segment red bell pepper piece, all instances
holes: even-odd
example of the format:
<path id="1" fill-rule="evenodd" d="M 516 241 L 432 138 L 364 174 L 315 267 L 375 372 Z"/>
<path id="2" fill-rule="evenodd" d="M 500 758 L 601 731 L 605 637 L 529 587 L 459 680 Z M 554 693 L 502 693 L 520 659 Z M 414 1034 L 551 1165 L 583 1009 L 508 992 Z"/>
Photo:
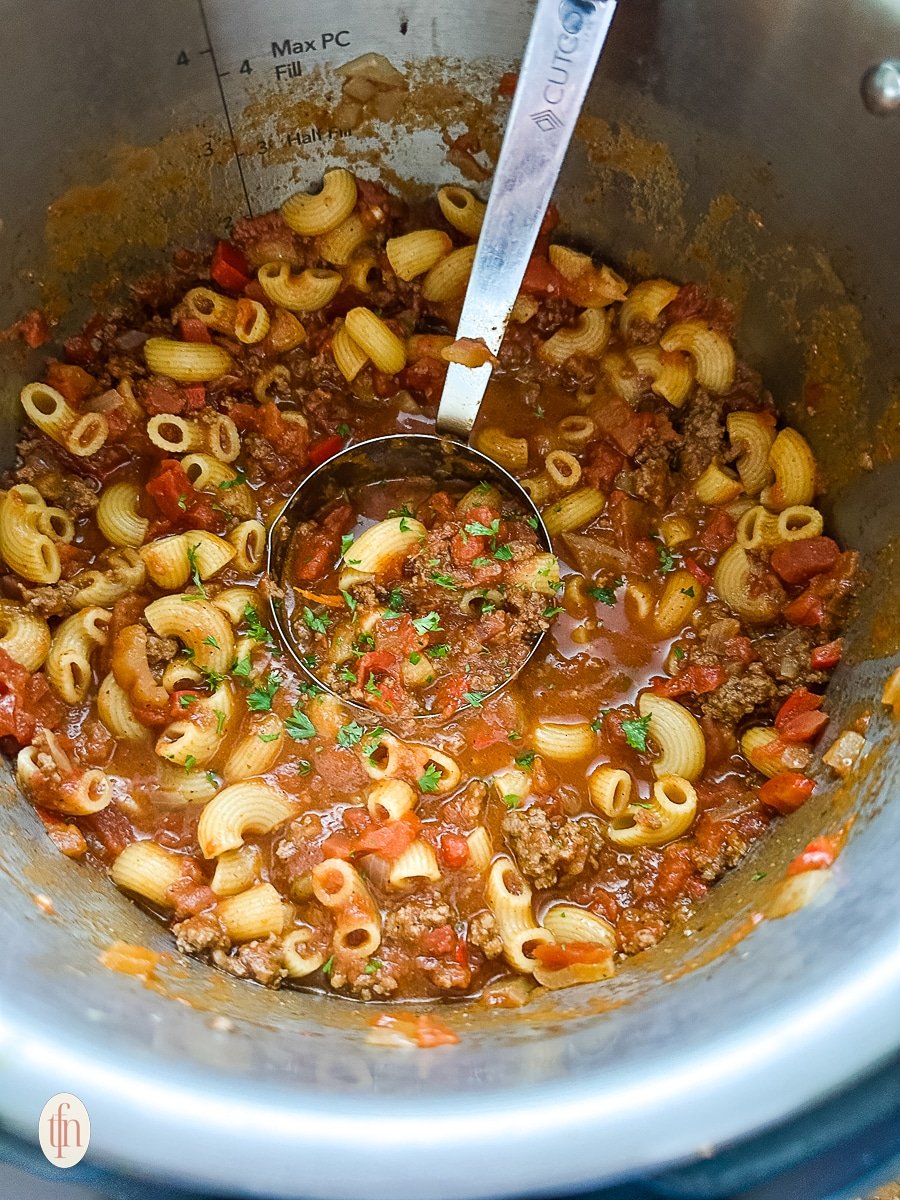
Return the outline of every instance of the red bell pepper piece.
<path id="1" fill-rule="evenodd" d="M 774 726 L 782 741 L 793 743 L 811 741 L 824 729 L 828 722 L 827 715 L 819 711 L 824 698 L 802 687 L 797 689 L 784 701 L 775 718 Z"/>
<path id="2" fill-rule="evenodd" d="M 788 604 L 783 612 L 785 619 L 790 623 L 797 626 L 810 627 L 821 625 L 825 616 L 825 607 L 823 601 L 811 592 L 807 590 Z"/>
<path id="3" fill-rule="evenodd" d="M 197 318 L 182 318 L 179 322 L 179 330 L 182 341 L 201 344 L 209 344 L 213 341 L 210 332 L 206 325 Z"/>
<path id="4" fill-rule="evenodd" d="M 825 670 L 834 668 L 842 659 L 843 639 L 839 638 L 832 641 L 816 647 L 812 651 L 810 657 L 810 668 L 816 670 Z"/>
<path id="5" fill-rule="evenodd" d="M 840 844 L 837 838 L 828 835 L 824 835 L 812 840 L 788 866 L 786 874 L 790 876 L 801 874 L 808 871 L 826 869 L 830 868 L 836 859 Z"/>
<path id="6" fill-rule="evenodd" d="M 251 275 L 250 267 L 242 251 L 232 243 L 220 239 L 216 246 L 210 269 L 211 279 L 227 291 L 239 292 L 249 283 Z"/>
<path id="7" fill-rule="evenodd" d="M 788 814 L 800 808 L 814 791 L 815 781 L 798 772 L 786 771 L 772 777 L 759 789 L 759 797 L 761 802 L 783 814 Z"/>
<path id="8" fill-rule="evenodd" d="M 345 439 L 337 435 L 333 435 L 325 438 L 311 446 L 308 453 L 309 464 L 313 467 L 317 467 L 338 453 L 344 447 Z"/>

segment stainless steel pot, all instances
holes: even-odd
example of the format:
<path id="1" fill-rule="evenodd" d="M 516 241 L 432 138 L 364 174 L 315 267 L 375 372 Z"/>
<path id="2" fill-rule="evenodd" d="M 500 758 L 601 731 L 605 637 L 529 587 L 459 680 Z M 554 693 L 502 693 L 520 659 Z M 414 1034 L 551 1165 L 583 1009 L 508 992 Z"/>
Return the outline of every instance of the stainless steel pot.
<path id="1" fill-rule="evenodd" d="M 455 1008 L 458 1048 L 404 1055 L 366 1045 L 366 1011 L 338 1000 L 265 992 L 194 963 L 172 963 L 157 989 L 98 967 L 97 953 L 115 937 L 168 950 L 164 932 L 89 871 L 58 856 L 28 808 L 5 783 L 0 889 L 4 949 L 0 993 L 0 1115 L 8 1128 L 34 1140 L 40 1108 L 53 1093 L 71 1090 L 85 1102 L 93 1120 L 92 1160 L 181 1181 L 274 1196 L 375 1198 L 520 1195 L 587 1186 L 685 1161 L 780 1121 L 880 1064 L 900 1046 L 900 810 L 891 721 L 876 700 L 897 648 L 895 555 L 900 472 L 889 456 L 900 413 L 896 316 L 900 254 L 900 116 L 874 116 L 859 90 L 865 70 L 900 51 L 898 0 L 745 0 L 638 0 L 622 4 L 560 195 L 566 232 L 624 267 L 711 280 L 743 303 L 742 347 L 813 442 L 830 482 L 829 506 L 838 534 L 864 550 L 871 579 L 832 690 L 833 731 L 866 708 L 873 711 L 861 768 L 766 839 L 690 925 L 608 984 L 549 996 L 516 1013 Z M 119 281 L 247 208 L 260 211 L 336 159 L 392 181 L 453 181 L 438 126 L 476 129 L 489 149 L 497 129 L 482 101 L 524 44 L 529 7 L 520 0 L 304 0 L 147 0 L 140 5 L 104 0 L 2 0 L 0 255 L 6 279 L 0 325 L 35 303 L 59 313 L 61 335 L 86 315 L 97 280 Z M 370 48 L 407 65 L 412 91 L 396 128 L 344 135 L 331 117 L 339 89 L 332 67 Z M 740 941 L 734 937 L 802 843 L 856 815 L 845 850 L 813 904 L 783 920 L 765 920 Z M 6 342 L 1 387 L 7 459 L 13 454 L 17 389 L 31 365 Z M 52 916 L 35 906 L 35 893 L 52 898 Z"/>

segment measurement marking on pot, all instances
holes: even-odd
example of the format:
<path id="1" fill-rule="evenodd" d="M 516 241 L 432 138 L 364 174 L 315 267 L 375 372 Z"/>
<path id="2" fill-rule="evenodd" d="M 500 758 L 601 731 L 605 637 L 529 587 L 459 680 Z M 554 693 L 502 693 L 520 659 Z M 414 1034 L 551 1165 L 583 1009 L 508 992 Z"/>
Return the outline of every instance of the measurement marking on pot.
<path id="1" fill-rule="evenodd" d="M 198 0 L 198 7 L 204 31 L 209 47 L 212 64 L 216 74 L 218 88 L 228 130 L 232 145 L 241 185 L 244 193 L 248 216 L 253 217 L 253 209 L 245 178 L 242 159 L 238 146 L 224 88 L 221 81 L 223 76 L 231 72 L 220 72 L 218 66 L 204 7 L 203 0 Z"/>

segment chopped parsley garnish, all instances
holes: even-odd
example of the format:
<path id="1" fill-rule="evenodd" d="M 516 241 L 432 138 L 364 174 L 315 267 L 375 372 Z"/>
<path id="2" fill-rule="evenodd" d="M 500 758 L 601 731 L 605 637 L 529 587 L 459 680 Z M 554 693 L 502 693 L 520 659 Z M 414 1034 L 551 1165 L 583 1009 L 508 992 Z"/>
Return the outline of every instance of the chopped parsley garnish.
<path id="1" fill-rule="evenodd" d="M 252 711 L 270 711 L 272 707 L 272 701 L 280 685 L 281 681 L 277 675 L 271 673 L 262 684 L 255 687 L 247 696 L 247 706 Z"/>
<path id="2" fill-rule="evenodd" d="M 268 629 L 261 623 L 258 611 L 252 604 L 248 603 L 244 608 L 243 619 L 248 628 L 248 634 L 253 640 L 265 644 L 273 642 L 273 638 Z"/>
<path id="3" fill-rule="evenodd" d="M 304 622 L 310 630 L 316 633 L 323 634 L 327 633 L 328 627 L 328 619 L 323 615 L 316 615 L 308 606 L 304 606 L 302 614 Z"/>
<path id="4" fill-rule="evenodd" d="M 314 683 L 306 682 L 301 682 L 298 686 L 298 693 L 312 699 L 322 693 L 323 689 Z"/>
<path id="5" fill-rule="evenodd" d="M 186 511 L 187 507 L 187 494 L 181 494 L 178 499 L 177 504 L 178 508 L 183 511 Z"/>
<path id="6" fill-rule="evenodd" d="M 390 517 L 414 518 L 415 514 L 408 505 L 404 504 L 399 508 L 389 510 L 388 515 Z"/>
<path id="7" fill-rule="evenodd" d="M 351 668 L 342 668 L 338 676 L 343 680 L 355 684 L 357 681 L 357 675 Z"/>
<path id="8" fill-rule="evenodd" d="M 296 760 L 296 767 L 299 774 L 304 775 L 308 774 L 312 769 L 312 764 L 308 759 L 300 759 Z"/>
<path id="9" fill-rule="evenodd" d="M 449 654 L 450 650 L 449 644 L 444 643 L 426 648 L 426 654 L 432 658 L 438 658 L 443 657 Z"/>
<path id="10" fill-rule="evenodd" d="M 526 518 L 526 522 L 533 530 L 537 530 L 539 526 L 538 519 L 534 516 L 530 516 Z"/>
<path id="11" fill-rule="evenodd" d="M 673 652 L 676 662 L 682 662 L 686 656 L 686 652 L 683 647 L 676 645 L 673 650 Z"/>
<path id="12" fill-rule="evenodd" d="M 351 534 L 344 534 L 341 538 L 341 547 L 340 551 L 341 557 L 345 557 L 347 552 L 353 544 L 354 540 L 354 536 Z"/>
<path id="13" fill-rule="evenodd" d="M 194 693 L 184 693 L 179 696 L 179 706 L 182 710 L 187 708 L 199 698 Z"/>
<path id="14" fill-rule="evenodd" d="M 522 739 L 522 734 L 514 729 L 507 734 L 507 739 L 510 741 L 518 741 Z"/>
<path id="15" fill-rule="evenodd" d="M 458 590 L 458 586 L 451 577 L 434 571 L 430 577 L 433 582 L 442 587 L 452 590 Z"/>
<path id="16" fill-rule="evenodd" d="M 204 681 L 211 691 L 215 691 L 224 680 L 225 676 L 218 672 L 205 668 L 199 668 L 204 680 Z"/>
<path id="17" fill-rule="evenodd" d="M 357 601 L 348 591 L 341 589 L 341 594 L 348 608 L 350 609 L 351 613 L 355 613 L 358 605 Z"/>
<path id="18" fill-rule="evenodd" d="M 409 532 L 410 528 L 407 516 L 401 516 L 399 523 L 399 530 L 401 533 L 405 533 Z"/>
<path id="19" fill-rule="evenodd" d="M 476 568 L 488 566 L 492 566 L 492 560 L 483 556 L 479 556 L 473 560 L 471 565 Z"/>
<path id="20" fill-rule="evenodd" d="M 185 759 L 183 764 L 185 772 L 189 772 L 196 766 L 197 762 L 196 756 L 192 754 L 188 754 Z"/>
<path id="21" fill-rule="evenodd" d="M 236 660 L 232 667 L 231 674 L 238 677 L 249 677 L 251 670 L 251 659 L 249 654 Z"/>
<path id="22" fill-rule="evenodd" d="M 417 781 L 419 789 L 424 793 L 435 793 L 440 785 L 442 778 L 442 773 L 439 767 L 433 763 L 428 763 L 424 773 Z"/>
<path id="23" fill-rule="evenodd" d="M 223 734 L 227 719 L 226 713 L 221 710 L 213 710 L 217 722 L 216 733 L 219 738 Z"/>
<path id="24" fill-rule="evenodd" d="M 690 587 L 680 589 L 680 593 L 685 596 L 690 598 L 694 598 L 696 594 L 695 590 L 693 586 L 688 586 Z"/>
<path id="25" fill-rule="evenodd" d="M 323 974 L 330 977 L 334 967 L 334 955 L 332 954 L 323 965 L 321 969 Z"/>
<path id="26" fill-rule="evenodd" d="M 192 581 L 198 589 L 202 596 L 206 596 L 206 592 L 200 575 L 197 557 L 197 551 L 200 547 L 199 543 L 187 548 L 187 557 Z"/>
<path id="27" fill-rule="evenodd" d="M 345 438 L 349 437 L 351 433 L 350 426 L 346 423 L 340 423 L 337 428 L 337 434 L 341 437 Z"/>
<path id="28" fill-rule="evenodd" d="M 247 483 L 247 476 L 242 468 L 238 468 L 234 479 L 227 479 L 222 481 L 218 484 L 218 488 L 222 490 L 228 490 Z"/>
<path id="29" fill-rule="evenodd" d="M 624 720 L 621 727 L 626 739 L 627 744 L 634 749 L 643 752 L 647 750 L 647 738 L 652 713 L 645 716 L 631 720 Z"/>
<path id="30" fill-rule="evenodd" d="M 511 549 L 508 545 L 500 545 L 493 552 L 494 558 L 499 561 L 510 561 L 513 557 L 513 553 Z"/>
<path id="31" fill-rule="evenodd" d="M 607 587 L 593 587 L 588 590 L 588 594 L 593 598 L 608 606 L 614 606 L 616 602 L 615 590 L 623 585 L 624 581 L 620 576 Z"/>
<path id="32" fill-rule="evenodd" d="M 557 606 L 555 607 L 548 607 L 543 610 L 543 618 L 551 619 L 565 610 L 561 607 Z"/>
<path id="33" fill-rule="evenodd" d="M 285 721 L 285 730 L 292 739 L 298 741 L 308 740 L 316 735 L 316 729 L 309 718 L 298 705 L 294 707 L 291 713 Z"/>
<path id="34" fill-rule="evenodd" d="M 370 959 L 364 970 L 367 975 L 374 975 L 383 965 L 381 961 L 377 959 Z"/>
<path id="35" fill-rule="evenodd" d="M 365 647 L 373 648 L 375 645 L 375 640 L 374 636 L 365 632 L 359 634 L 356 639 L 357 647 L 367 648 Z"/>
<path id="36" fill-rule="evenodd" d="M 429 632 L 441 631 L 439 614 L 435 611 L 431 611 L 424 616 L 413 620 L 412 623 L 417 633 L 424 635 Z"/>
<path id="37" fill-rule="evenodd" d="M 383 694 L 375 681 L 374 676 L 370 675 L 366 682 L 364 690 L 371 695 L 381 698 Z"/>
<path id="38" fill-rule="evenodd" d="M 388 608 L 383 614 L 383 619 L 389 620 L 398 618 L 402 616 L 405 602 L 403 594 L 397 589 L 392 589 L 388 597 Z"/>
<path id="39" fill-rule="evenodd" d="M 505 794 L 502 798 L 505 805 L 508 809 L 513 809 L 518 807 L 520 802 L 520 796 L 513 794 Z"/>
<path id="40" fill-rule="evenodd" d="M 529 751 L 515 758 L 515 764 L 521 768 L 526 770 L 530 770 L 534 763 L 536 756 L 535 752 Z"/>
<path id="41" fill-rule="evenodd" d="M 497 537 L 500 531 L 500 518 L 494 518 L 489 526 L 479 521 L 474 521 L 467 523 L 464 527 L 465 532 L 474 536 Z"/>
<path id="42" fill-rule="evenodd" d="M 422 660 L 422 655 L 418 652 L 412 652 L 408 657 L 409 663 L 414 666 L 418 665 Z"/>
<path id="43" fill-rule="evenodd" d="M 203 644 L 211 647 L 216 649 L 220 649 L 219 644 L 214 636 L 208 634 L 203 640 Z"/>
<path id="44" fill-rule="evenodd" d="M 270 733 L 258 733 L 257 736 L 260 741 L 264 743 L 270 743 L 276 741 L 280 735 L 277 731 Z"/>
<path id="45" fill-rule="evenodd" d="M 314 670 L 318 664 L 318 660 L 315 654 L 309 653 L 311 654 L 304 655 L 300 660 L 305 667 L 310 670 Z"/>
<path id="46" fill-rule="evenodd" d="M 215 773 L 211 770 L 206 772 L 206 777 L 207 781 L 211 786 L 218 787 L 219 783 L 219 780 Z"/>
<path id="47" fill-rule="evenodd" d="M 752 879 L 754 881 L 760 881 L 766 877 L 767 872 L 761 871 L 753 874 Z"/>
<path id="48" fill-rule="evenodd" d="M 608 709 L 603 709 L 591 723 L 591 729 L 596 733 L 600 733 L 602 730 L 605 717 L 610 710 Z"/>
<path id="49" fill-rule="evenodd" d="M 349 724 L 342 726 L 338 733 L 337 738 L 338 745 L 344 748 L 352 748 L 361 740 L 365 733 L 365 729 L 356 721 L 349 722 Z"/>
<path id="50" fill-rule="evenodd" d="M 667 547 L 663 544 L 657 545 L 657 552 L 660 563 L 660 573 L 665 574 L 674 571 L 676 567 L 676 560 Z"/>
<path id="51" fill-rule="evenodd" d="M 365 738 L 365 742 L 361 747 L 363 754 L 370 760 L 377 750 L 380 744 L 385 731 L 383 727 L 378 726 L 367 734 Z"/>
<path id="52" fill-rule="evenodd" d="M 472 691 L 463 693 L 463 697 L 469 706 L 474 707 L 479 707 L 482 703 L 487 694 L 486 692 L 476 691 Z"/>

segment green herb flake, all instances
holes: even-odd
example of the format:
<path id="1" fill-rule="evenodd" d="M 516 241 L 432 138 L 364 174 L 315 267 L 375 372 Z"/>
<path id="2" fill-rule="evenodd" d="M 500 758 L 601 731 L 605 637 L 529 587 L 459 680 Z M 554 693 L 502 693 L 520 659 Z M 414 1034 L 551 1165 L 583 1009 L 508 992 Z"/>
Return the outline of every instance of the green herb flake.
<path id="1" fill-rule="evenodd" d="M 374 975 L 383 965 L 381 961 L 377 959 L 370 959 L 364 970 L 367 975 Z"/>
<path id="2" fill-rule="evenodd" d="M 472 567 L 477 568 L 484 567 L 492 565 L 492 560 L 483 556 L 479 556 L 472 561 Z"/>
<path id="3" fill-rule="evenodd" d="M 426 654 L 431 658 L 439 658 L 447 656 L 450 651 L 450 645 L 445 643 L 426 648 Z"/>
<path id="4" fill-rule="evenodd" d="M 218 787 L 219 785 L 219 781 L 217 775 L 212 771 L 210 770 L 206 772 L 206 777 L 207 781 L 211 786 Z"/>
<path id="5" fill-rule="evenodd" d="M 418 652 L 413 652 L 408 656 L 408 660 L 411 665 L 416 666 L 422 661 L 422 655 Z"/>
<path id="6" fill-rule="evenodd" d="M 472 691 L 470 692 L 463 693 L 463 697 L 466 701 L 468 705 L 474 708 L 480 707 L 487 693 L 478 691 Z"/>
<path id="7" fill-rule="evenodd" d="M 690 587 L 680 589 L 680 593 L 685 596 L 690 598 L 694 598 L 696 594 L 695 590 L 693 586 L 688 586 Z"/>
<path id="8" fill-rule="evenodd" d="M 521 768 L 529 771 L 533 766 L 536 756 L 535 752 L 529 751 L 515 758 L 515 764 Z"/>
<path id="9" fill-rule="evenodd" d="M 201 596 L 205 597 L 206 593 L 199 570 L 197 558 L 197 551 L 200 547 L 199 543 L 187 548 L 187 557 L 192 581 L 198 589 Z"/>
<path id="10" fill-rule="evenodd" d="M 521 797 L 514 794 L 505 794 L 502 798 L 503 802 L 508 809 L 514 809 L 518 807 L 520 803 Z"/>
<path id="11" fill-rule="evenodd" d="M 247 696 L 247 706 L 252 711 L 272 711 L 272 701 L 282 681 L 276 674 L 270 674 L 263 683 L 254 688 Z"/>
<path id="12" fill-rule="evenodd" d="M 334 967 L 334 955 L 332 954 L 323 965 L 321 969 L 323 974 L 330 977 Z"/>
<path id="13" fill-rule="evenodd" d="M 360 742 L 365 733 L 365 729 L 356 721 L 349 722 L 349 724 L 342 726 L 337 735 L 337 744 L 343 748 L 351 748 Z"/>
<path id="14" fill-rule="evenodd" d="M 351 668 L 342 668 L 338 677 L 347 682 L 355 684 L 357 681 L 357 675 Z"/>
<path id="15" fill-rule="evenodd" d="M 285 731 L 294 741 L 304 741 L 316 736 L 316 730 L 312 722 L 297 704 L 285 721 Z"/>
<path id="16" fill-rule="evenodd" d="M 551 607 L 544 608 L 543 613 L 543 617 L 550 620 L 565 610 L 561 607 L 557 606 Z"/>
<path id="17" fill-rule="evenodd" d="M 441 631 L 440 620 L 439 614 L 435 611 L 431 611 L 424 616 L 419 618 L 413 619 L 412 624 L 417 633 L 424 636 L 426 633 Z"/>
<path id="18" fill-rule="evenodd" d="M 399 531 L 402 533 L 406 533 L 410 531 L 410 528 L 407 516 L 401 516 L 399 523 Z"/>
<path id="19" fill-rule="evenodd" d="M 522 740 L 522 734 L 514 729 L 507 734 L 507 739 L 514 742 Z"/>
<path id="20" fill-rule="evenodd" d="M 451 590 L 458 590 L 458 586 L 451 577 L 434 571 L 430 577 L 433 582 L 439 586 Z"/>
<path id="21" fill-rule="evenodd" d="M 213 710 L 216 717 L 217 724 L 216 731 L 217 736 L 221 737 L 224 731 L 227 719 L 225 711 L 219 710 Z"/>
<path id="22" fill-rule="evenodd" d="M 673 648 L 673 652 L 676 662 L 682 662 L 686 656 L 686 650 L 682 647 L 677 645 Z"/>
<path id="23" fill-rule="evenodd" d="M 467 523 L 464 527 L 465 532 L 474 536 L 478 536 L 491 537 L 495 538 L 499 536 L 500 528 L 500 518 L 494 518 L 489 526 L 479 521 L 474 521 Z"/>
<path id="24" fill-rule="evenodd" d="M 231 674 L 240 678 L 245 678 L 249 677 L 252 669 L 250 654 L 236 660 L 231 669 Z"/>
<path id="25" fill-rule="evenodd" d="M 222 481 L 218 484 L 218 488 L 222 490 L 228 490 L 246 484 L 247 480 L 247 476 L 245 472 L 242 468 L 238 468 L 234 479 L 227 479 Z"/>
<path id="26" fill-rule="evenodd" d="M 347 552 L 353 544 L 354 540 L 354 536 L 351 534 L 344 534 L 341 538 L 340 556 L 345 557 Z"/>
<path id="27" fill-rule="evenodd" d="M 244 608 L 243 619 L 248 628 L 248 635 L 254 640 L 263 644 L 272 643 L 274 639 L 268 629 L 261 623 L 258 611 L 253 604 L 248 603 Z"/>
<path id="28" fill-rule="evenodd" d="M 192 770 L 196 766 L 197 762 L 196 756 L 192 754 L 188 754 L 185 758 L 183 766 L 186 773 Z"/>
<path id="29" fill-rule="evenodd" d="M 271 743 L 277 740 L 281 735 L 277 732 L 273 732 L 271 733 L 258 733 L 257 736 L 260 741 L 264 743 Z"/>
<path id="30" fill-rule="evenodd" d="M 183 511 L 187 511 L 187 494 L 181 494 L 178 499 L 177 504 L 178 508 Z"/>
<path id="31" fill-rule="evenodd" d="M 430 762 L 426 767 L 425 771 L 421 777 L 417 781 L 419 789 L 424 793 L 435 793 L 440 785 L 442 778 L 442 773 L 439 767 L 435 764 Z"/>
<path id="32" fill-rule="evenodd" d="M 350 611 L 355 614 L 359 602 L 346 590 L 341 589 L 341 595 Z"/>
<path id="33" fill-rule="evenodd" d="M 181 709 L 186 709 L 199 698 L 194 693 L 184 693 L 179 696 L 178 704 Z"/>
<path id="34" fill-rule="evenodd" d="M 593 598 L 608 606 L 614 606 L 616 603 L 616 597 L 615 593 L 616 589 L 622 586 L 624 581 L 620 576 L 607 587 L 593 587 L 588 589 L 588 594 Z"/>
<path id="35" fill-rule="evenodd" d="M 659 570 L 661 574 L 670 573 L 676 569 L 676 559 L 664 544 L 657 545 L 657 553 L 660 564 Z"/>
<path id="36" fill-rule="evenodd" d="M 296 768 L 299 774 L 304 775 L 309 774 L 312 769 L 312 765 L 309 760 L 301 758 L 301 759 L 296 760 Z"/>
<path id="37" fill-rule="evenodd" d="M 757 872 L 752 875 L 752 881 L 760 881 L 766 877 L 767 873 L 768 872 L 763 871 Z"/>
<path id="38" fill-rule="evenodd" d="M 311 699 L 315 698 L 323 692 L 323 689 L 316 684 L 304 681 L 298 684 L 298 693 Z"/>
<path id="39" fill-rule="evenodd" d="M 348 438 L 351 433 L 350 426 L 346 423 L 340 423 L 337 428 L 337 435 L 343 438 Z"/>
<path id="40" fill-rule="evenodd" d="M 302 613 L 304 622 L 311 631 L 321 634 L 326 634 L 328 629 L 328 620 L 326 616 L 315 614 L 308 606 L 304 606 Z"/>
<path id="41" fill-rule="evenodd" d="M 203 644 L 211 647 L 216 649 L 220 649 L 219 644 L 214 636 L 208 634 L 203 640 Z"/>
<path id="42" fill-rule="evenodd" d="M 634 749 L 643 752 L 647 751 L 647 738 L 652 713 L 633 720 L 624 720 L 621 727 L 626 739 L 627 744 Z"/>
<path id="43" fill-rule="evenodd" d="M 510 561 L 513 557 L 513 553 L 511 549 L 508 545 L 501 545 L 494 550 L 493 553 L 494 558 L 499 561 Z"/>
<path id="44" fill-rule="evenodd" d="M 400 517 L 413 519 L 415 515 L 411 508 L 405 504 L 398 508 L 389 510 L 388 516 L 393 518 Z"/>
<path id="45" fill-rule="evenodd" d="M 539 522 L 537 517 L 533 516 L 526 517 L 526 522 L 533 530 L 537 530 L 539 526 Z"/>

